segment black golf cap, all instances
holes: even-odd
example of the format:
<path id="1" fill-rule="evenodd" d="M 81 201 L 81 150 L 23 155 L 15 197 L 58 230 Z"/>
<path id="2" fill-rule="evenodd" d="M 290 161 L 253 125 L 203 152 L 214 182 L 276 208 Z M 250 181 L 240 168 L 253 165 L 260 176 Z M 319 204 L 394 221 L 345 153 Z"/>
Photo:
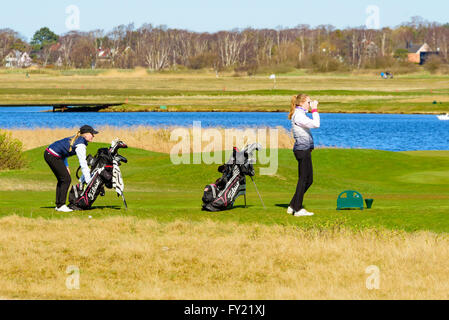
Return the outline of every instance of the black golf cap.
<path id="1" fill-rule="evenodd" d="M 94 130 L 94 128 L 88 125 L 85 125 L 80 128 L 80 133 L 82 134 L 87 133 L 96 134 L 100 133 L 98 131 Z"/>

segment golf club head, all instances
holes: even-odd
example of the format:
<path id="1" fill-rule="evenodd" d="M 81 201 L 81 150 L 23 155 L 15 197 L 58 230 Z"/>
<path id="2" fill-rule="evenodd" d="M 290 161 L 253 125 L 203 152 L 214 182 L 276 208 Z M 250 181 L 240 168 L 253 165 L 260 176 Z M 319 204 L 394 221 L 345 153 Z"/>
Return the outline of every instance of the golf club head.
<path id="1" fill-rule="evenodd" d="M 262 149 L 262 145 L 258 143 L 253 143 L 251 144 L 246 146 L 243 150 L 243 152 L 247 154 L 249 159 L 251 163 L 254 163 L 253 154 L 256 149 L 258 151 Z"/>
<path id="2" fill-rule="evenodd" d="M 249 155 L 253 155 L 251 154 L 256 150 L 258 151 L 262 149 L 262 145 L 258 143 L 253 143 L 248 145 L 242 150 L 245 152 Z"/>
<path id="3" fill-rule="evenodd" d="M 116 138 L 111 142 L 110 153 L 114 155 L 117 153 L 118 149 L 123 148 L 128 148 L 128 146 L 122 141 L 118 139 L 120 138 Z"/>
<path id="4" fill-rule="evenodd" d="M 115 159 L 119 164 L 120 165 L 123 161 L 123 163 L 127 163 L 128 162 L 127 158 L 126 158 L 122 156 L 117 154 L 116 156 L 115 154 Z"/>

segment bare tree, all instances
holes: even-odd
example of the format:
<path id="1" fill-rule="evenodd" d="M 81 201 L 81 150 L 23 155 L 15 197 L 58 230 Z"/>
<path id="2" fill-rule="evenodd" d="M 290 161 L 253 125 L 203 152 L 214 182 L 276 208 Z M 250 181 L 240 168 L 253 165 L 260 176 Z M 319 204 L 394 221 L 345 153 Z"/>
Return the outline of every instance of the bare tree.
<path id="1" fill-rule="evenodd" d="M 131 68 L 143 66 L 151 70 L 160 70 L 168 68 L 176 68 L 181 65 L 191 68 L 213 68 L 218 72 L 222 68 L 233 68 L 252 72 L 261 66 L 290 65 L 309 68 L 318 65 L 322 66 L 335 65 L 336 61 L 352 68 L 361 68 L 381 65 L 377 62 L 394 62 L 393 55 L 398 48 L 406 48 L 427 42 L 433 50 L 439 50 L 441 57 L 447 58 L 449 49 L 449 24 L 442 25 L 434 22 L 429 22 L 419 17 L 413 17 L 410 21 L 393 28 L 384 28 L 380 30 L 368 30 L 364 27 L 337 29 L 329 25 L 322 25 L 312 28 L 307 25 L 299 25 L 293 28 L 259 29 L 248 28 L 243 30 L 222 31 L 213 33 L 200 33 L 146 24 L 137 29 L 131 24 L 118 26 L 106 34 L 101 29 L 88 32 L 70 32 L 61 36 L 57 45 L 45 46 L 41 50 L 38 62 L 45 66 L 60 57 L 66 67 L 87 67 L 101 62 L 103 66 L 119 68 Z M 13 49 L 29 51 L 29 46 L 15 31 L 3 28 L 0 32 L 0 57 L 1 61 Z"/>
<path id="2" fill-rule="evenodd" d="M 74 41 L 77 36 L 78 38 L 78 35 L 76 31 L 72 31 L 59 38 L 59 40 L 61 45 L 62 58 L 63 56 L 63 62 L 66 67 L 70 67 L 71 65 L 71 60 L 70 60 L 72 52 Z"/>
<path id="3" fill-rule="evenodd" d="M 144 56 L 145 62 L 150 70 L 161 70 L 169 66 L 170 59 L 170 52 L 171 40 L 172 40 L 167 31 L 160 27 L 154 28 L 150 25 L 145 25 L 139 30 L 141 34 L 140 41 L 140 47 Z"/>
<path id="4" fill-rule="evenodd" d="M 246 43 L 246 35 L 241 33 L 237 31 L 231 32 L 219 32 L 217 35 L 217 40 L 218 54 L 220 58 L 221 64 L 226 67 L 233 66 L 239 61 L 240 53 L 244 44 Z"/>

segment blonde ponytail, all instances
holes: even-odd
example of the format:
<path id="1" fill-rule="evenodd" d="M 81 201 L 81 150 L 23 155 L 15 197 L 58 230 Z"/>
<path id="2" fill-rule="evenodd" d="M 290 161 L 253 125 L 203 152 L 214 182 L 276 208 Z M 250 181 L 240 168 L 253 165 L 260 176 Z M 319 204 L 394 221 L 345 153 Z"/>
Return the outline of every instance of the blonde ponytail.
<path id="1" fill-rule="evenodd" d="M 295 111 L 296 105 L 297 96 L 295 94 L 293 97 L 292 95 L 291 104 L 290 111 L 288 117 L 288 118 L 290 121 Z"/>
<path id="2" fill-rule="evenodd" d="M 71 139 L 70 143 L 69 152 L 71 152 L 73 147 L 73 145 L 78 138 L 79 138 L 81 134 L 80 131 L 78 131 L 75 136 Z"/>
<path id="3" fill-rule="evenodd" d="M 291 120 L 295 111 L 296 107 L 302 105 L 306 100 L 309 96 L 306 94 L 300 94 L 292 96 L 291 102 L 291 106 L 288 118 L 289 119 Z"/>

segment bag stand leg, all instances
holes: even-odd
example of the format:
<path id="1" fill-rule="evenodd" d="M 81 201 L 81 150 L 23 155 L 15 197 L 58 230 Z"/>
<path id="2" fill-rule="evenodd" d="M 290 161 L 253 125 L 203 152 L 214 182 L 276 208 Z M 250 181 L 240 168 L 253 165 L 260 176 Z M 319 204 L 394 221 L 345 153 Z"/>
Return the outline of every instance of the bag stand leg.
<path id="1" fill-rule="evenodd" d="M 261 196 L 254 181 L 252 176 L 250 176 L 251 179 L 258 194 L 261 202 L 264 208 L 265 210 L 266 208 L 263 201 Z"/>
<path id="2" fill-rule="evenodd" d="M 246 192 L 244 195 L 244 198 L 245 208 L 247 208 L 246 196 Z"/>
<path id="3" fill-rule="evenodd" d="M 123 192 L 121 193 L 123 194 L 121 194 L 125 208 L 126 209 L 128 209 L 127 205 Z"/>

